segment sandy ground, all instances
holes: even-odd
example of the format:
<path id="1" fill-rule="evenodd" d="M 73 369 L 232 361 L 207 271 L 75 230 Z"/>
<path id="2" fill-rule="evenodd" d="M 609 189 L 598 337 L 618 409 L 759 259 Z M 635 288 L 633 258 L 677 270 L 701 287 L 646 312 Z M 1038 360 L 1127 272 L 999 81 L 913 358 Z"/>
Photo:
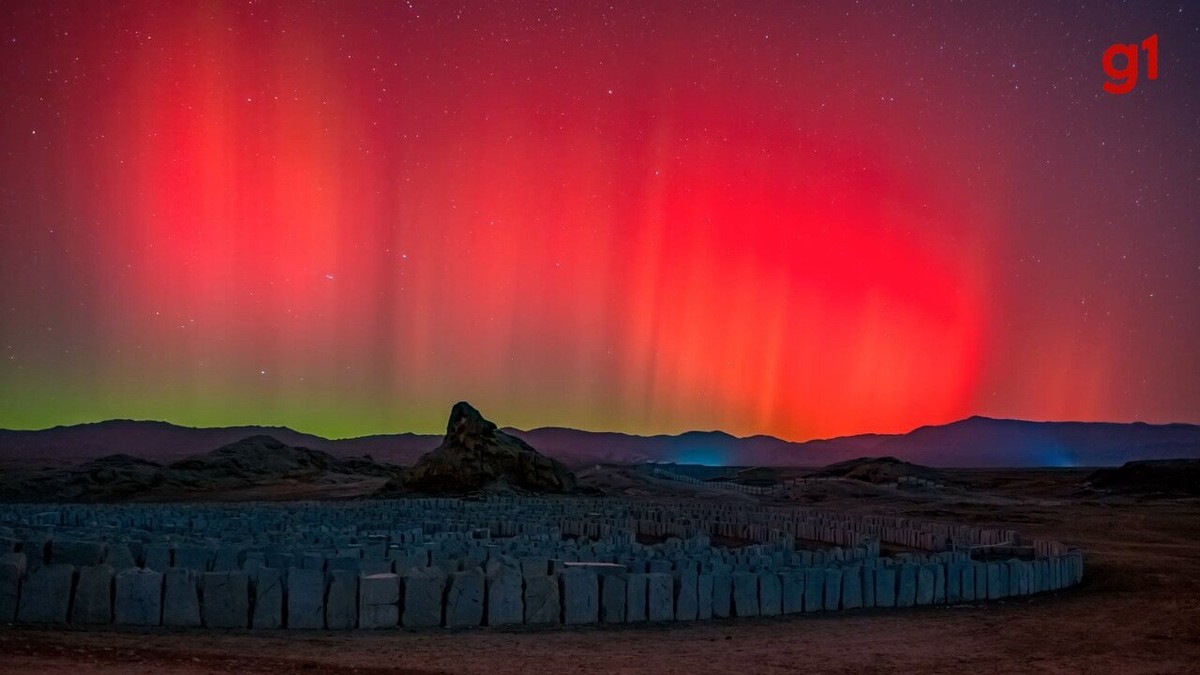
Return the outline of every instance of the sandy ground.
<path id="1" fill-rule="evenodd" d="M 595 627 L 546 631 L 504 630 L 362 633 L 116 631 L 0 629 L 0 673 L 474 673 L 492 675 L 536 673 L 955 673 L 1200 673 L 1200 503 L 1074 497 L 1079 472 L 979 472 L 959 475 L 963 489 L 856 499 L 824 494 L 820 501 L 832 508 L 901 513 L 1015 528 L 1025 533 L 1056 537 L 1088 551 L 1085 584 L 1069 591 L 1018 600 L 945 607 L 654 626 Z"/>

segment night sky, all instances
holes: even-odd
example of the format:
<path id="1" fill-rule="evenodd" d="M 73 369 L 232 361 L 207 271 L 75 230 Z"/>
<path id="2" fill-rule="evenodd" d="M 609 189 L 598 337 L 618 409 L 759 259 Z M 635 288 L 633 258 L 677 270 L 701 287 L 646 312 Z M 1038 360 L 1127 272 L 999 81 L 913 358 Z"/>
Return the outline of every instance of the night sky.
<path id="1" fill-rule="evenodd" d="M 198 425 L 279 424 L 328 436 L 442 429 L 451 403 L 466 398 L 503 426 L 553 425 L 644 434 L 711 428 L 799 440 L 863 432 L 898 432 L 976 414 L 1041 420 L 1200 421 L 1200 6 L 1175 3 L 624 2 L 237 2 L 4 1 L 0 9 L 0 428 L 34 428 L 120 417 Z M 1143 51 L 1137 86 L 1125 96 L 1103 92 L 1102 53 L 1113 42 L 1138 43 L 1159 35 L 1159 77 L 1148 81 Z"/>

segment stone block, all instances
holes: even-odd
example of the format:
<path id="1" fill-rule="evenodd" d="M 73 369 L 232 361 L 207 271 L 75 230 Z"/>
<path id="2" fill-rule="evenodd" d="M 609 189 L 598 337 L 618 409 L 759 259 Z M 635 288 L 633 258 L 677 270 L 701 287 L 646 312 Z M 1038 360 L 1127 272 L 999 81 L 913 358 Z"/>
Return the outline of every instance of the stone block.
<path id="1" fill-rule="evenodd" d="M 728 618 L 733 615 L 732 594 L 733 587 L 731 574 L 727 572 L 715 572 L 713 576 L 712 611 L 714 618 Z"/>
<path id="2" fill-rule="evenodd" d="M 185 568 L 201 573 L 209 571 L 214 552 L 211 548 L 196 546 L 175 546 L 173 554 L 173 566 L 179 568 Z"/>
<path id="3" fill-rule="evenodd" d="M 842 569 L 841 583 L 841 604 L 844 609 L 857 609 L 863 607 L 863 585 L 861 567 L 854 565 Z"/>
<path id="4" fill-rule="evenodd" d="M 15 564 L 0 564 L 0 623 L 7 623 L 16 621 L 19 598 L 19 592 L 22 575 Z M 14 554 L 23 556 L 25 554 Z"/>
<path id="5" fill-rule="evenodd" d="M 358 613 L 358 571 L 346 569 L 332 569 L 328 571 L 329 581 L 326 600 L 326 627 L 331 630 L 353 629 L 356 625 Z"/>
<path id="6" fill-rule="evenodd" d="M 946 603 L 951 604 L 957 604 L 961 599 L 961 592 L 962 564 L 955 562 L 947 565 L 946 569 L 945 598 Z"/>
<path id="7" fill-rule="evenodd" d="M 1002 564 L 998 562 L 990 562 L 986 564 L 987 588 L 987 598 L 991 600 L 999 599 L 1004 597 L 1004 593 L 1007 589 L 1007 585 L 1001 577 L 1001 572 Z"/>
<path id="8" fill-rule="evenodd" d="M 905 563 L 899 566 L 898 575 L 898 581 L 896 597 L 896 606 L 901 608 L 915 606 L 916 602 L 917 579 L 918 565 L 910 563 Z"/>
<path id="9" fill-rule="evenodd" d="M 105 563 L 112 567 L 115 574 L 127 569 L 136 566 L 136 559 L 131 549 L 127 543 L 123 542 L 110 542 L 106 548 Z"/>
<path id="10" fill-rule="evenodd" d="M 575 567 L 565 568 L 561 576 L 561 593 L 564 623 L 571 625 L 592 624 L 598 621 L 600 604 L 598 575 L 592 570 Z M 692 594 L 693 604 L 695 591 L 693 586 Z"/>
<path id="11" fill-rule="evenodd" d="M 925 606 L 933 604 L 936 578 L 936 571 L 937 565 L 926 564 L 918 566 L 917 571 L 917 580 L 915 594 L 915 604 L 919 606 Z"/>
<path id="12" fill-rule="evenodd" d="M 805 570 L 804 577 L 805 581 L 804 602 L 804 609 L 805 613 L 822 611 L 824 607 L 825 573 L 823 568 L 810 568 Z"/>
<path id="13" fill-rule="evenodd" d="M 129 568 L 115 575 L 115 623 L 122 625 L 151 626 L 161 625 L 162 620 L 163 576 L 161 572 L 148 568 Z"/>
<path id="14" fill-rule="evenodd" d="M 489 626 L 518 625 L 524 621 L 523 579 L 519 569 L 507 566 L 500 566 L 493 569 L 487 580 L 487 622 Z"/>
<path id="15" fill-rule="evenodd" d="M 733 603 L 735 615 L 739 617 L 760 616 L 758 592 L 758 577 L 756 573 L 750 572 L 735 572 L 733 576 Z"/>
<path id="16" fill-rule="evenodd" d="M 284 596 L 284 583 L 282 570 L 266 567 L 259 567 L 251 579 L 252 608 L 251 613 L 251 627 L 259 629 L 273 629 L 282 628 L 284 624 L 283 606 Z"/>
<path id="17" fill-rule="evenodd" d="M 163 625 L 175 627 L 197 627 L 201 625 L 200 605 L 197 581 L 197 573 L 193 570 L 185 568 L 169 568 L 164 575 L 163 614 Z"/>
<path id="18" fill-rule="evenodd" d="M 605 574 L 600 577 L 600 609 L 599 618 L 602 623 L 611 624 L 626 623 L 627 591 L 627 574 Z"/>
<path id="19" fill-rule="evenodd" d="M 71 622 L 75 624 L 96 624 L 107 625 L 113 621 L 113 609 L 112 605 L 114 572 L 112 567 L 105 565 L 80 567 L 73 601 Z"/>
<path id="20" fill-rule="evenodd" d="M 975 576 L 974 565 L 971 563 L 962 563 L 959 568 L 960 576 L 960 583 L 959 594 L 961 602 L 972 602 L 975 598 Z"/>
<path id="21" fill-rule="evenodd" d="M 162 544 L 152 544 L 145 547 L 142 567 L 162 573 L 172 565 L 172 551 L 169 546 Z"/>
<path id="22" fill-rule="evenodd" d="M 823 607 L 824 611 L 837 611 L 841 606 L 842 576 L 842 570 L 839 568 L 828 568 L 823 571 L 825 577 Z"/>
<path id="23" fill-rule="evenodd" d="M 240 570 L 243 552 L 243 548 L 239 546 L 225 546 L 215 549 L 211 565 L 212 572 L 230 572 Z"/>
<path id="24" fill-rule="evenodd" d="M 781 574 L 782 605 L 781 609 L 783 614 L 794 614 L 803 612 L 804 578 L 803 571 L 794 570 Z"/>
<path id="25" fill-rule="evenodd" d="M 987 564 L 981 563 L 972 563 L 975 580 L 974 599 L 981 601 L 988 599 L 987 576 Z"/>
<path id="26" fill-rule="evenodd" d="M 55 540 L 50 543 L 50 562 L 58 564 L 68 564 L 76 567 L 95 566 L 101 564 L 104 560 L 106 548 L 105 544 L 101 542 L 60 540 Z"/>
<path id="27" fill-rule="evenodd" d="M 545 558 L 523 558 L 520 562 L 522 576 L 527 577 L 532 577 L 545 576 L 549 574 L 549 561 Z"/>
<path id="28" fill-rule="evenodd" d="M 686 621 L 696 620 L 698 616 L 698 599 L 697 595 L 698 583 L 698 574 L 690 568 L 677 573 L 673 579 L 675 596 L 674 615 L 675 620 Z"/>
<path id="29" fill-rule="evenodd" d="M 359 593 L 358 606 L 359 612 L 358 625 L 360 629 L 381 629 L 398 627 L 400 614 L 400 577 L 393 573 L 386 572 L 362 576 L 359 580 Z"/>
<path id="30" fill-rule="evenodd" d="M 763 570 L 758 573 L 759 591 L 759 611 L 762 616 L 777 616 L 782 614 L 782 583 L 779 575 L 776 571 Z"/>
<path id="31" fill-rule="evenodd" d="M 288 571 L 286 582 L 286 626 L 290 629 L 321 629 L 325 627 L 325 600 L 326 582 L 324 570 L 319 569 L 291 567 Z"/>
<path id="32" fill-rule="evenodd" d="M 530 625 L 556 625 L 561 623 L 561 612 L 560 591 L 557 576 L 532 574 L 524 578 L 524 596 L 525 624 Z"/>
<path id="33" fill-rule="evenodd" d="M 702 572 L 697 577 L 697 618 L 700 620 L 708 620 L 712 618 L 713 614 L 713 574 L 706 572 Z"/>
<path id="34" fill-rule="evenodd" d="M 403 578 L 403 608 L 401 621 L 403 626 L 411 628 L 423 628 L 440 626 L 443 618 L 444 600 L 447 578 L 444 572 L 435 567 L 421 568 L 414 567 L 409 570 Z"/>
<path id="35" fill-rule="evenodd" d="M 201 573 L 201 613 L 203 625 L 210 628 L 246 628 L 249 624 L 249 579 L 246 573 L 239 571 L 221 571 Z"/>
<path id="36" fill-rule="evenodd" d="M 861 569 L 862 577 L 862 597 L 863 607 L 868 608 L 876 607 L 876 578 L 875 580 L 876 568 L 872 565 L 863 565 Z"/>
<path id="37" fill-rule="evenodd" d="M 26 555 L 27 572 L 32 572 L 42 567 L 46 564 L 48 553 L 50 546 L 50 540 L 44 536 L 27 539 L 21 542 L 20 547 L 20 551 Z"/>
<path id="38" fill-rule="evenodd" d="M 647 582 L 647 617 L 649 621 L 654 622 L 672 621 L 674 617 L 674 584 L 672 574 L 665 572 L 650 573 L 646 576 Z"/>
<path id="39" fill-rule="evenodd" d="M 934 573 L 933 604 L 945 604 L 946 598 L 947 566 L 943 563 L 939 562 L 931 566 Z"/>
<path id="40" fill-rule="evenodd" d="M 630 623 L 644 622 L 648 620 L 648 585 L 647 574 L 643 572 L 629 574 L 626 580 L 626 621 Z"/>
<path id="41" fill-rule="evenodd" d="M 457 572 L 451 575 L 445 608 L 445 625 L 451 628 L 480 626 L 483 622 L 485 591 L 485 575 L 477 567 Z"/>
<path id="42" fill-rule="evenodd" d="M 875 606 L 883 608 L 895 607 L 897 600 L 897 567 L 884 565 L 875 569 Z"/>

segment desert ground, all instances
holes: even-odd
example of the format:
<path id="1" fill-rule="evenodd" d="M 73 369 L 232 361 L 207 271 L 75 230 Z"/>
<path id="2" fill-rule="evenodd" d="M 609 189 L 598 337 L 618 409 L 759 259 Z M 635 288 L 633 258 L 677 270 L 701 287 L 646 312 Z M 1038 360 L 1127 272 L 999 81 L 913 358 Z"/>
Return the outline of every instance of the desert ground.
<path id="1" fill-rule="evenodd" d="M 946 471 L 946 489 L 905 491 L 835 482 L 808 486 L 796 497 L 797 503 L 834 509 L 901 514 L 1002 527 L 1057 539 L 1087 551 L 1084 584 L 1067 591 L 1004 601 L 900 610 L 843 611 L 836 614 L 726 620 L 654 626 L 564 628 L 551 630 L 501 629 L 366 632 L 103 630 L 0 628 L 0 671 L 8 673 L 476 673 L 490 675 L 541 673 L 959 673 L 970 672 L 1111 673 L 1196 673 L 1200 663 L 1200 500 L 1135 498 L 1081 491 L 1086 470 Z M 609 492 L 661 499 L 676 489 L 665 481 L 635 478 L 622 471 L 607 470 L 581 474 L 581 479 Z M 689 490 L 679 493 L 716 499 L 745 498 Z"/>

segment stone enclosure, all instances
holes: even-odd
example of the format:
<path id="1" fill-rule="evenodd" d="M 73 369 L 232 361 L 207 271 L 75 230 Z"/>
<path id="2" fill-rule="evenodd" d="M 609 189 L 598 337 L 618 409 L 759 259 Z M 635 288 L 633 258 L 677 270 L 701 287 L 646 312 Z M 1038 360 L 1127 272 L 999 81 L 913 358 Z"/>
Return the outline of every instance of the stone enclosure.
<path id="1" fill-rule="evenodd" d="M 0 623 L 346 630 L 524 625 L 543 626 L 682 621 L 977 602 L 1058 590 L 1081 582 L 1083 554 L 1057 542 L 1025 539 L 1015 532 L 892 517 L 842 514 L 823 510 L 700 501 L 646 502 L 612 499 L 542 498 L 428 499 L 331 503 L 247 504 L 0 505 Z"/>

